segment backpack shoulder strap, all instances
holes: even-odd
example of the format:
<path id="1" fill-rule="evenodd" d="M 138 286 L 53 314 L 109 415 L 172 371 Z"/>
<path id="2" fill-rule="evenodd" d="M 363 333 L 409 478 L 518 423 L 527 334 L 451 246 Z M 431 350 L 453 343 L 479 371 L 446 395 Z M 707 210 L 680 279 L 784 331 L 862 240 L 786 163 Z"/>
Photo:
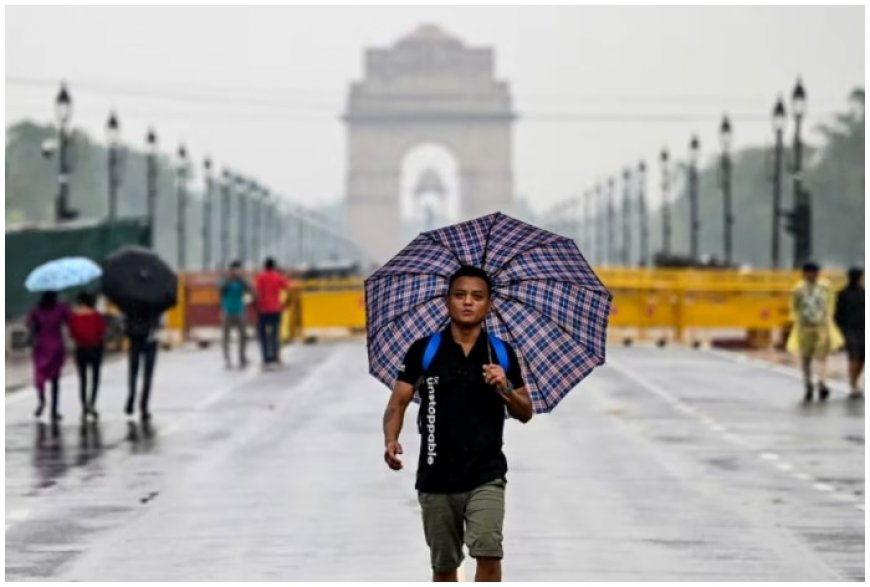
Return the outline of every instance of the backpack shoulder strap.
<path id="1" fill-rule="evenodd" d="M 426 372 L 429 368 L 433 359 L 439 348 L 441 340 L 441 332 L 439 331 L 431 335 L 427 343 L 423 356 L 422 363 L 423 371 Z"/>
<path id="2" fill-rule="evenodd" d="M 488 333 L 489 340 L 496 354 L 497 360 L 502 369 L 507 373 L 510 366 L 510 359 L 505 345 L 503 341 L 491 333 Z"/>

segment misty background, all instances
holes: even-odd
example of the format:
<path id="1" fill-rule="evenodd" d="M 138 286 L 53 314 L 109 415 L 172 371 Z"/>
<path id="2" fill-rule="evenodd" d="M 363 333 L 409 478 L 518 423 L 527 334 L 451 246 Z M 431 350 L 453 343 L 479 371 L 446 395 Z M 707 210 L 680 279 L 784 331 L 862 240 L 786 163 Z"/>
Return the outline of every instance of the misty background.
<path id="1" fill-rule="evenodd" d="M 692 133 L 701 138 L 701 250 L 715 254 L 721 238 L 721 209 L 717 184 L 718 129 L 722 114 L 729 114 L 734 130 L 735 258 L 759 266 L 768 262 L 772 131 L 771 113 L 778 94 L 787 99 L 799 75 L 808 94 L 804 139 L 809 145 L 804 160 L 814 206 L 814 247 L 822 261 L 844 265 L 863 261 L 863 119 L 850 110 L 849 96 L 864 85 L 864 7 L 276 7 L 6 7 L 7 222 L 49 219 L 56 181 L 54 162 L 42 160 L 33 147 L 52 133 L 53 103 L 60 80 L 67 80 L 74 103 L 72 124 L 80 138 L 74 161 L 72 205 L 98 216 L 105 205 L 105 126 L 110 110 L 116 109 L 128 154 L 121 194 L 121 214 L 145 209 L 139 155 L 149 125 L 156 129 L 170 183 L 170 157 L 183 141 L 198 166 L 205 156 L 257 179 L 282 196 L 340 222 L 346 170 L 345 130 L 341 119 L 350 83 L 361 79 L 364 49 L 390 46 L 425 23 L 432 23 L 472 47 L 490 47 L 495 51 L 496 77 L 508 83 L 518 117 L 513 134 L 515 192 L 531 216 L 543 217 L 555 205 L 645 159 L 649 170 L 647 192 L 653 209 L 660 202 L 658 154 L 666 146 L 675 162 L 686 158 Z M 687 216 L 683 199 L 677 199 L 674 220 L 674 247 L 685 248 Z M 786 176 L 783 186 L 784 206 L 791 203 L 791 185 Z M 651 235 L 655 249 L 661 235 L 654 215 Z M 789 146 L 794 125 L 790 119 L 784 135 Z"/>

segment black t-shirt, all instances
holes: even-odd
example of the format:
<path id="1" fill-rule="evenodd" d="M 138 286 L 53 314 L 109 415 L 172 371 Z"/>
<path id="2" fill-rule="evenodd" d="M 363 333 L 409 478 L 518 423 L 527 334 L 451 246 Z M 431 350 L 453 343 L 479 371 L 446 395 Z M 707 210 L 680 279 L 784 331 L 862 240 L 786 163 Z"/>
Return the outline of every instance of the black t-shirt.
<path id="1" fill-rule="evenodd" d="M 417 340 L 411 345 L 399 370 L 398 379 L 417 387 L 421 402 L 418 418 L 418 429 L 421 435 L 421 446 L 418 464 L 416 489 L 427 493 L 456 493 L 468 491 L 482 484 L 506 476 L 507 462 L 502 450 L 506 404 L 495 387 L 484 383 L 483 365 L 489 363 L 488 336 L 482 332 L 468 356 L 454 340 L 449 326 L 442 332 L 440 346 L 427 371 L 423 373 L 423 356 L 430 337 Z M 509 358 L 508 379 L 516 389 L 524 385 L 517 356 L 509 344 L 505 343 Z M 492 363 L 499 364 L 492 348 Z"/>
<path id="2" fill-rule="evenodd" d="M 840 329 L 846 332 L 863 333 L 865 328 L 865 302 L 864 289 L 857 287 L 847 287 L 840 291 L 837 297 L 835 316 L 835 320 Z"/>

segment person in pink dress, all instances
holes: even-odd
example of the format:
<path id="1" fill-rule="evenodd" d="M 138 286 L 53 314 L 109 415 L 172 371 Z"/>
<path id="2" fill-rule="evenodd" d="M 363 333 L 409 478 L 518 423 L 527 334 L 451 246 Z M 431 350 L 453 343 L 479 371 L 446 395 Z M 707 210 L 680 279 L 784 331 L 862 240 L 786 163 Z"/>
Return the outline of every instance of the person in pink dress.
<path id="1" fill-rule="evenodd" d="M 45 387 L 47 382 L 51 383 L 52 402 L 51 417 L 52 421 L 60 420 L 59 405 L 59 379 L 66 353 L 62 329 L 68 322 L 70 315 L 69 305 L 59 301 L 57 292 L 49 291 L 43 293 L 38 303 L 28 314 L 27 324 L 34 342 L 33 347 L 34 381 L 38 396 L 38 405 L 35 415 L 38 419 L 45 409 Z"/>

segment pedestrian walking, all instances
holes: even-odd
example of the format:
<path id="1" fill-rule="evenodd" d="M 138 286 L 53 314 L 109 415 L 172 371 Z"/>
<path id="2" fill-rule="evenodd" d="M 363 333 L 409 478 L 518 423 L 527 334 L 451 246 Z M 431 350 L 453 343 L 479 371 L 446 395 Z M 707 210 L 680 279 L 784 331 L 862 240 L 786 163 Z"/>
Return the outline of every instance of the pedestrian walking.
<path id="1" fill-rule="evenodd" d="M 285 303 L 282 299 L 282 295 L 290 285 L 290 281 L 276 269 L 276 264 L 273 258 L 269 257 L 264 261 L 264 269 L 255 279 L 256 299 L 256 306 L 258 314 L 258 335 L 261 348 L 263 367 L 280 364 L 280 349 L 279 334 L 281 313 Z"/>
<path id="2" fill-rule="evenodd" d="M 814 387 L 812 362 L 816 362 L 817 387 L 819 401 L 826 401 L 831 393 L 826 383 L 828 355 L 842 345 L 842 338 L 833 321 L 835 299 L 830 282 L 819 277 L 820 269 L 815 262 L 807 262 L 802 267 L 803 278 L 793 289 L 791 296 L 791 309 L 793 325 L 787 344 L 787 349 L 799 356 L 802 368 L 805 388 L 804 402 L 812 402 Z"/>
<path id="3" fill-rule="evenodd" d="M 222 320 L 222 343 L 226 368 L 231 368 L 230 347 L 231 331 L 236 330 L 238 334 L 239 346 L 239 363 L 241 368 L 245 368 L 247 364 L 246 351 L 246 322 L 244 297 L 246 293 L 254 295 L 253 289 L 243 275 L 241 262 L 237 260 L 231 263 L 227 275 L 220 285 Z"/>
<path id="4" fill-rule="evenodd" d="M 37 305 L 28 313 L 27 324 L 33 342 L 34 381 L 38 396 L 38 405 L 34 415 L 39 418 L 45 409 L 45 383 L 51 383 L 51 419 L 56 422 L 62 418 L 59 409 L 59 379 L 66 355 L 62 329 L 68 323 L 70 312 L 69 305 L 59 301 L 57 291 L 44 291 Z"/>
<path id="5" fill-rule="evenodd" d="M 128 358 L 129 363 L 128 372 L 128 396 L 125 409 L 125 413 L 129 416 L 134 415 L 134 409 L 140 360 L 143 362 L 143 384 L 140 405 L 140 415 L 143 420 L 150 420 L 149 404 L 153 374 L 156 362 L 158 348 L 157 333 L 159 326 L 160 313 L 149 309 L 144 309 L 140 311 L 131 311 L 125 314 L 125 333 L 129 341 Z"/>
<path id="6" fill-rule="evenodd" d="M 501 213 L 496 213 L 422 233 L 365 280 L 366 325 L 369 372 L 392 391 L 384 416 L 384 458 L 390 469 L 402 469 L 400 436 L 405 410 L 412 399 L 420 402 L 417 425 L 421 440 L 416 483 L 434 580 L 456 580 L 464 541 L 471 556 L 477 558 L 476 580 L 500 580 L 507 462 L 501 447 L 505 415 L 527 423 L 534 413 L 549 413 L 599 365 L 603 364 L 612 297 L 572 240 Z"/>
<path id="7" fill-rule="evenodd" d="M 862 268 L 854 267 L 847 272 L 848 283 L 845 288 L 838 292 L 835 313 L 835 322 L 843 334 L 848 360 L 848 368 L 850 388 L 850 399 L 856 399 L 863 398 L 863 392 L 858 386 L 858 382 L 864 367 L 865 341 L 864 337 L 865 329 L 864 318 L 865 306 L 864 273 Z"/>
<path id="8" fill-rule="evenodd" d="M 106 324 L 101 314 L 96 309 L 96 296 L 88 292 L 81 292 L 76 299 L 78 303 L 71 313 L 69 320 L 69 329 L 76 346 L 75 351 L 75 360 L 79 379 L 82 414 L 83 421 L 89 415 L 95 419 L 98 418 L 96 403 L 100 380 L 100 373 L 104 350 L 104 338 L 106 330 Z M 88 370 L 90 374 L 91 393 L 88 398 Z"/>
<path id="9" fill-rule="evenodd" d="M 525 424 L 533 415 L 532 400 L 524 384 L 517 355 L 509 344 L 486 332 L 482 326 L 491 306 L 492 283 L 484 270 L 464 265 L 450 276 L 445 302 L 449 315 L 449 324 L 444 330 L 415 341 L 407 351 L 383 417 L 386 465 L 393 470 L 402 469 L 400 435 L 406 408 L 418 390 L 421 403 L 417 420 L 421 443 L 416 482 L 426 541 L 429 547 L 434 581 L 456 581 L 458 568 L 463 560 L 463 538 L 471 556 L 477 560 L 476 581 L 500 581 L 507 464 L 502 445 L 505 412 Z"/>

